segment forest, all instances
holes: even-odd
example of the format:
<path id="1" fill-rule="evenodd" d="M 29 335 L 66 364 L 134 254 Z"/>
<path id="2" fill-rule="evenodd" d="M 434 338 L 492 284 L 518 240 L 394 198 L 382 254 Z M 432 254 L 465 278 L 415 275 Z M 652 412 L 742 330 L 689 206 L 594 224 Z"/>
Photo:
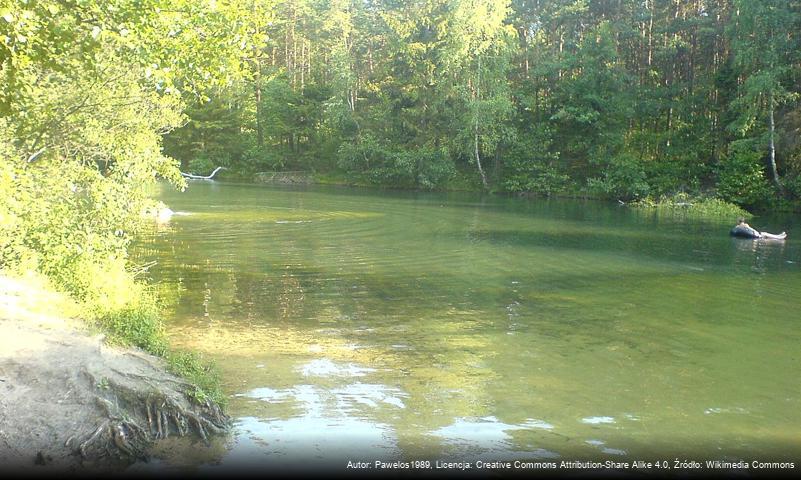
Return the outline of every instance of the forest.
<path id="1" fill-rule="evenodd" d="M 165 152 L 193 171 L 207 173 L 220 164 L 245 177 L 259 171 L 304 170 L 349 183 L 430 189 L 462 189 L 578 195 L 626 200 L 685 193 L 715 197 L 752 209 L 778 208 L 801 195 L 801 110 L 799 103 L 801 64 L 801 3 L 789 1 L 464 0 L 392 1 L 297 0 L 243 5 L 248 14 L 238 16 L 239 31 L 248 38 L 239 58 L 243 76 L 188 103 L 188 123 L 164 136 Z"/>

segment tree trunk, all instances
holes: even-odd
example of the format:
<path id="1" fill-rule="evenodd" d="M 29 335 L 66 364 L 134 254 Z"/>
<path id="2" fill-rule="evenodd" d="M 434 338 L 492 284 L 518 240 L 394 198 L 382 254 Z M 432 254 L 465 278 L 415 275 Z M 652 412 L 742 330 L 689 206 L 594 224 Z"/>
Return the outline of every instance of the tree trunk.
<path id="1" fill-rule="evenodd" d="M 485 190 L 488 189 L 488 185 L 485 173 L 482 167 L 479 151 L 479 140 L 478 125 L 478 121 L 476 118 L 474 137 L 475 153 L 475 157 L 477 165 L 482 181 L 483 187 Z"/>
<path id="2" fill-rule="evenodd" d="M 649 15 L 648 38 L 648 49 L 647 64 L 650 68 L 652 66 L 653 50 L 653 29 L 654 17 L 653 10 L 654 6 L 652 1 L 648 3 Z"/>
<path id="3" fill-rule="evenodd" d="M 480 102 L 481 66 L 481 58 L 479 55 L 477 65 L 477 75 L 474 93 L 474 97 L 476 104 L 476 110 L 474 114 L 474 141 L 475 157 L 478 169 L 482 180 L 483 188 L 487 191 L 488 185 L 485 173 L 482 167 L 481 162 L 479 148 L 479 125 L 478 102 Z"/>
<path id="4" fill-rule="evenodd" d="M 769 138 L 770 164 L 771 171 L 774 183 L 781 193 L 783 190 L 777 171 L 775 155 L 775 123 L 774 114 L 773 93 L 771 93 L 770 98 L 769 112 L 770 132 Z"/>
<path id="5" fill-rule="evenodd" d="M 264 135 L 262 121 L 262 109 L 261 94 L 260 75 L 257 75 L 255 87 L 256 115 L 257 143 L 258 147 L 263 147 L 264 139 Z"/>
<path id="6" fill-rule="evenodd" d="M 262 111 L 262 106 L 261 97 L 262 93 L 261 76 L 261 56 L 264 52 L 261 50 L 253 50 L 254 76 L 254 82 L 256 110 L 257 145 L 261 148 L 263 145 L 263 140 Z M 256 34 L 259 34 L 260 29 L 257 25 L 256 30 Z"/>

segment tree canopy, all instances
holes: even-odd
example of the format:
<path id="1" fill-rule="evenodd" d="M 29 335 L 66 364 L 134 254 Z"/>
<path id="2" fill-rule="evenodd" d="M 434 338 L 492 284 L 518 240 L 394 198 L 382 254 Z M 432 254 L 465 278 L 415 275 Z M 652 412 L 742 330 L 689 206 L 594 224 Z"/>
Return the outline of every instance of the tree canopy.
<path id="1" fill-rule="evenodd" d="M 186 165 L 199 158 L 209 159 L 204 165 L 224 164 L 244 175 L 262 170 L 299 169 L 335 174 L 350 182 L 418 188 L 469 188 L 549 194 L 557 192 L 629 199 L 683 192 L 710 194 L 748 207 L 765 207 L 778 198 L 798 197 L 801 171 L 799 86 L 801 6 L 797 1 L 670 0 L 616 1 L 554 0 L 427 0 L 419 2 L 290 0 L 285 2 L 251 1 L 249 9 L 259 14 L 241 17 L 248 33 L 259 32 L 244 66 L 249 74 L 190 107 L 188 125 L 166 135 L 167 151 Z M 203 140 L 194 138 L 201 129 L 207 133 Z"/>

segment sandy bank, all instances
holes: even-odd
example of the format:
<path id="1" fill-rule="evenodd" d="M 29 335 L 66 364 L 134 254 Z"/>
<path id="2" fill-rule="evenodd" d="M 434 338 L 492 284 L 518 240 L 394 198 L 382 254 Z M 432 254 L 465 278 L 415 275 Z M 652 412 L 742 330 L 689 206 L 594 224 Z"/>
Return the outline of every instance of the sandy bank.
<path id="1" fill-rule="evenodd" d="M 197 436 L 197 441 L 226 429 L 228 420 L 214 404 L 199 405 L 184 394 L 189 384 L 167 372 L 164 360 L 137 350 L 114 348 L 105 345 L 102 335 L 91 335 L 78 320 L 69 319 L 70 303 L 66 298 L 48 291 L 39 284 L 0 276 L 0 465 L 2 469 L 41 472 L 120 469 L 139 459 L 147 458 L 159 439 L 178 435 Z"/>

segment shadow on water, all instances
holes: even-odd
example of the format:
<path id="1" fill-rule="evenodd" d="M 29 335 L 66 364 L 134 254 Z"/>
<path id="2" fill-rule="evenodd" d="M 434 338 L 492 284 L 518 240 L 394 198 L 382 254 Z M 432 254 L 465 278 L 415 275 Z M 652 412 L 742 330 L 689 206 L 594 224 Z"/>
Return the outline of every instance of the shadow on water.
<path id="1" fill-rule="evenodd" d="M 769 267 L 774 271 L 798 268 L 797 264 L 801 262 L 801 255 L 797 248 L 787 248 L 787 241 L 741 239 L 728 237 L 727 232 L 696 231 L 691 234 L 657 232 L 642 230 L 602 230 L 596 227 L 585 227 L 573 232 L 560 229 L 535 231 L 521 230 L 516 231 L 483 229 L 467 232 L 468 239 L 503 246 L 510 246 L 522 248 L 548 248 L 562 251 L 566 249 L 591 252 L 605 251 L 631 257 L 648 257 L 658 260 L 676 262 L 689 262 L 696 265 L 723 269 L 745 265 L 751 260 L 757 261 L 763 269 Z"/>

